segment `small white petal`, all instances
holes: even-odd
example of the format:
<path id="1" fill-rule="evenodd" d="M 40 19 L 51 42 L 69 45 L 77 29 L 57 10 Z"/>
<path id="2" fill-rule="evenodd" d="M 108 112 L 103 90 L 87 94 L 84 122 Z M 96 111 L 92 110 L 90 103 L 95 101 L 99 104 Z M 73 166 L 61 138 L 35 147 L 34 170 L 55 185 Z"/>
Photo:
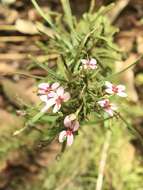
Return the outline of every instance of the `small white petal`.
<path id="1" fill-rule="evenodd" d="M 96 59 L 92 58 L 90 61 L 91 64 L 96 65 L 97 63 Z"/>
<path id="2" fill-rule="evenodd" d="M 49 108 L 53 106 L 55 104 L 55 100 L 56 99 L 53 98 L 49 99 L 46 103 L 46 105 L 42 108 L 41 112 L 45 113 L 46 112 L 47 112 Z"/>
<path id="3" fill-rule="evenodd" d="M 109 94 L 114 94 L 113 90 L 111 88 L 107 88 L 106 90 L 105 88 L 105 92 Z"/>
<path id="4" fill-rule="evenodd" d="M 85 59 L 81 59 L 82 64 L 86 65 L 88 61 Z"/>
<path id="5" fill-rule="evenodd" d="M 105 81 L 105 86 L 108 88 L 112 88 L 113 87 L 112 83 L 108 82 L 110 81 Z"/>
<path id="6" fill-rule="evenodd" d="M 73 138 L 74 140 L 73 134 L 71 134 L 67 136 L 67 145 L 70 146 L 73 144 Z"/>
<path id="7" fill-rule="evenodd" d="M 53 91 L 52 91 L 48 93 L 48 97 L 51 98 L 55 98 L 55 100 L 58 96 L 56 95 L 58 94 Z"/>
<path id="8" fill-rule="evenodd" d="M 51 87 L 53 89 L 51 90 L 56 90 L 60 85 L 57 81 L 56 83 L 53 83 Z"/>
<path id="9" fill-rule="evenodd" d="M 64 126 L 68 128 L 71 126 L 71 122 L 70 115 L 69 115 L 65 117 L 64 122 Z"/>
<path id="10" fill-rule="evenodd" d="M 64 88 L 63 87 L 59 87 L 56 91 L 57 95 L 59 96 L 63 96 L 64 92 Z"/>
<path id="11" fill-rule="evenodd" d="M 106 100 L 100 100 L 102 101 L 98 101 L 98 104 L 102 107 L 104 107 Z"/>
<path id="12" fill-rule="evenodd" d="M 44 90 L 45 89 L 49 88 L 50 84 L 49 86 L 49 83 L 40 83 L 38 86 L 38 88 L 40 88 Z"/>
<path id="13" fill-rule="evenodd" d="M 59 111 L 61 107 L 61 104 L 55 104 L 54 108 L 53 109 L 53 113 L 55 113 Z"/>
<path id="14" fill-rule="evenodd" d="M 38 97 L 42 100 L 40 101 L 47 102 L 48 100 L 48 96 L 46 95 L 41 95 Z"/>
<path id="15" fill-rule="evenodd" d="M 112 118 L 113 114 L 113 110 L 111 109 L 105 109 L 105 110 Z"/>
<path id="16" fill-rule="evenodd" d="M 124 92 L 118 92 L 117 95 L 121 97 L 127 97 L 127 94 Z"/>
<path id="17" fill-rule="evenodd" d="M 61 132 L 60 131 L 59 138 L 59 142 L 62 143 L 63 143 L 66 137 L 66 131 L 65 130 Z"/>
<path id="18" fill-rule="evenodd" d="M 77 131 L 78 130 L 80 126 L 78 121 L 75 121 L 73 128 L 73 131 Z"/>
<path id="19" fill-rule="evenodd" d="M 123 85 L 117 85 L 118 90 L 121 91 L 123 91 L 127 88 Z"/>
<path id="20" fill-rule="evenodd" d="M 89 63 L 90 70 L 91 69 L 96 69 L 97 67 L 97 63 L 96 59 L 92 58 Z"/>

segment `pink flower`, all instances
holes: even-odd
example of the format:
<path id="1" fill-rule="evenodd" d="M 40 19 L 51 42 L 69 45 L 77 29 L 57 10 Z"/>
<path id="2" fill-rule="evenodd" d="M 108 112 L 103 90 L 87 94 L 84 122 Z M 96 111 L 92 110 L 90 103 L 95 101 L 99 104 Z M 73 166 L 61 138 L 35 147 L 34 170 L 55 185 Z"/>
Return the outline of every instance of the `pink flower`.
<path id="1" fill-rule="evenodd" d="M 114 115 L 114 111 L 117 110 L 117 106 L 114 104 L 110 103 L 108 99 L 103 99 L 105 100 L 98 101 L 98 103 L 105 111 L 106 112 L 112 117 Z"/>
<path id="2" fill-rule="evenodd" d="M 84 69 L 92 69 L 93 70 L 97 68 L 97 63 L 96 59 L 92 58 L 90 60 L 88 59 L 81 59 L 82 64 Z"/>
<path id="3" fill-rule="evenodd" d="M 47 102 L 48 97 L 49 99 L 49 94 L 53 91 L 55 91 L 60 85 L 60 84 L 56 82 L 56 83 L 51 84 L 47 83 L 43 83 L 39 84 L 38 89 L 38 95 L 43 102 Z"/>
<path id="4" fill-rule="evenodd" d="M 105 91 L 109 94 L 116 94 L 121 97 L 127 97 L 127 94 L 125 92 L 125 86 L 123 85 L 116 85 L 118 86 L 111 84 L 113 83 L 111 83 L 107 81 L 105 83 L 106 88 Z"/>
<path id="5" fill-rule="evenodd" d="M 62 143 L 67 139 L 67 145 L 70 146 L 73 144 L 73 138 L 74 140 L 73 133 L 71 130 L 66 130 L 68 131 L 64 130 L 60 132 L 59 137 L 59 142 Z"/>
<path id="6" fill-rule="evenodd" d="M 79 122 L 76 120 L 76 116 L 73 114 L 66 116 L 64 120 L 64 124 L 67 129 L 68 130 L 64 130 L 60 132 L 59 137 L 59 142 L 62 143 L 67 139 L 67 145 L 70 146 L 72 145 L 74 138 L 74 132 L 78 130 L 79 126 Z"/>
<path id="7" fill-rule="evenodd" d="M 62 87 L 60 87 L 55 90 L 57 91 L 51 91 L 48 95 L 48 97 L 45 102 L 46 103 L 45 107 L 40 111 L 42 112 L 46 112 L 50 107 L 54 106 L 53 111 L 55 113 L 59 111 L 63 102 L 67 102 L 70 98 L 70 94 L 68 92 L 64 92 L 64 88 Z"/>
<path id="8" fill-rule="evenodd" d="M 64 120 L 64 123 L 65 127 L 71 129 L 73 131 L 77 131 L 79 127 L 79 123 L 76 119 L 76 115 L 75 114 L 71 114 L 67 116 L 66 116 Z"/>

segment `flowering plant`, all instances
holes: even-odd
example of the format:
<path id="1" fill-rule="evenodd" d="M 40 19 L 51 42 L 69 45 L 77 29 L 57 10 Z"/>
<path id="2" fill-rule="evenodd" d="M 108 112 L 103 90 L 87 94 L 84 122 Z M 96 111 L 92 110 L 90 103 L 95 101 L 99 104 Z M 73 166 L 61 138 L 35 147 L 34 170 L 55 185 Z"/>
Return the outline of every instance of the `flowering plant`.
<path id="1" fill-rule="evenodd" d="M 112 5 L 107 7 L 103 7 L 95 13 L 91 12 L 83 14 L 83 17 L 79 20 L 72 16 L 70 6 L 68 0 L 61 0 L 64 12 L 64 16 L 57 14 L 53 17 L 54 14 L 50 15 L 50 13 L 45 15 L 35 0 L 31 0 L 37 9 L 37 10 L 46 21 L 48 24 L 48 28 L 43 24 L 37 25 L 39 31 L 48 36 L 47 48 L 43 48 L 45 44 L 41 42 L 40 45 L 45 51 L 49 57 L 54 55 L 54 66 L 50 66 L 49 61 L 39 62 L 33 57 L 33 61 L 34 67 L 39 67 L 45 70 L 47 74 L 42 79 L 38 80 L 37 93 L 41 101 L 40 105 L 27 109 L 26 120 L 26 127 L 15 133 L 16 134 L 26 129 L 37 126 L 35 124 L 41 124 L 46 121 L 48 125 L 48 133 L 46 133 L 48 141 L 50 141 L 57 137 L 59 138 L 59 142 L 71 146 L 73 142 L 74 136 L 78 134 L 84 124 L 97 123 L 104 123 L 104 121 L 115 118 L 116 119 L 121 118 L 119 112 L 120 108 L 115 105 L 119 98 L 127 97 L 124 85 L 116 85 L 111 83 L 111 79 L 115 77 L 113 66 L 114 63 L 121 58 L 119 49 L 118 49 L 113 40 L 113 36 L 117 31 L 117 29 L 111 26 L 106 14 Z"/>

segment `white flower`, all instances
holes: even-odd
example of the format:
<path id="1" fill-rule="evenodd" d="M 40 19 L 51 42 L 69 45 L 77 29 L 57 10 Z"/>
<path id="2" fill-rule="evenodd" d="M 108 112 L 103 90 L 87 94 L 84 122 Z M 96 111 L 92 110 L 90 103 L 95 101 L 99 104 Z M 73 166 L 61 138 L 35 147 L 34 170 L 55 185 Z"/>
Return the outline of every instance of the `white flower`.
<path id="1" fill-rule="evenodd" d="M 54 106 L 53 111 L 55 113 L 59 111 L 63 102 L 67 102 L 70 98 L 70 94 L 68 92 L 64 92 L 64 88 L 62 87 L 58 87 L 56 91 L 51 91 L 48 95 L 48 97 L 45 102 L 46 103 L 45 107 L 40 111 L 42 112 L 46 112 L 50 107 Z"/>
<path id="2" fill-rule="evenodd" d="M 114 115 L 114 111 L 118 110 L 117 109 L 117 106 L 114 104 L 110 103 L 108 99 L 104 99 L 100 101 L 98 101 L 98 103 L 104 110 L 106 112 L 112 117 Z"/>
<path id="3" fill-rule="evenodd" d="M 90 60 L 88 59 L 81 59 L 82 64 L 84 69 L 92 69 L 93 70 L 97 68 L 97 63 L 96 59 L 92 58 Z"/>
<path id="4" fill-rule="evenodd" d="M 127 94 L 125 92 L 125 86 L 123 85 L 116 85 L 118 86 L 111 84 L 113 83 L 111 83 L 107 81 L 105 82 L 106 90 L 105 88 L 106 93 L 111 94 L 116 94 L 121 97 L 127 97 Z"/>

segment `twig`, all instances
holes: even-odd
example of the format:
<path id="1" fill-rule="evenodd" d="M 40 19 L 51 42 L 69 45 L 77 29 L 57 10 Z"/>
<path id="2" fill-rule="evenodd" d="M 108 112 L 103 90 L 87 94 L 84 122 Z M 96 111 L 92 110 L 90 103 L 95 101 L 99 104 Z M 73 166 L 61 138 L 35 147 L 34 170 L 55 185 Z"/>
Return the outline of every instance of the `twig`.
<path id="1" fill-rule="evenodd" d="M 106 135 L 102 151 L 101 158 L 99 166 L 99 171 L 97 181 L 95 190 L 102 190 L 103 180 L 104 175 L 104 171 L 106 163 L 107 157 L 107 153 L 109 148 L 111 136 L 111 132 L 109 129 L 106 134 Z"/>

